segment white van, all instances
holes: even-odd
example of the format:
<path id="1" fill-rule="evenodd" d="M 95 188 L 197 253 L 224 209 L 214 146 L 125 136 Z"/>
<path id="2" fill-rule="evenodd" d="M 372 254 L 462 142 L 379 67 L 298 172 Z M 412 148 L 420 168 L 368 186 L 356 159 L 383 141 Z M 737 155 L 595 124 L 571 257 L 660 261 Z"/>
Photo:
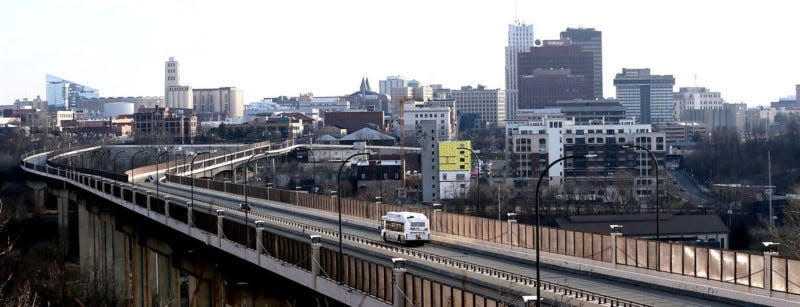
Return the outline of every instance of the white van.
<path id="1" fill-rule="evenodd" d="M 404 244 L 413 244 L 415 243 L 422 244 L 430 241 L 430 226 L 428 218 L 423 214 L 415 212 L 388 212 L 382 219 L 381 236 L 384 241 L 398 242 Z"/>

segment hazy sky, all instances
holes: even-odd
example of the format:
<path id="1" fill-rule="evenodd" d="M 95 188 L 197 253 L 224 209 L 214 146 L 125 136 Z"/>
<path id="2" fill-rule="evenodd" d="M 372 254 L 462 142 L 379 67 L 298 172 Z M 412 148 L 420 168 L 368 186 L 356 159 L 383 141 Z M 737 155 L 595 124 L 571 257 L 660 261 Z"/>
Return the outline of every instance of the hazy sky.
<path id="1" fill-rule="evenodd" d="M 362 75 L 368 75 L 374 90 L 387 75 L 400 75 L 418 80 L 424 84 L 439 83 L 451 88 L 478 83 L 494 88 L 504 88 L 504 50 L 507 40 L 507 24 L 514 22 L 514 1 L 378 1 L 321 0 L 317 1 L 192 1 L 148 0 L 126 1 L 98 0 L 68 1 L 31 1 L 5 1 L 0 6 L 0 104 L 10 104 L 15 98 L 45 96 L 45 74 L 51 74 L 99 89 L 101 96 L 140 96 L 163 95 L 164 61 L 171 55 L 181 62 L 181 83 L 197 88 L 236 86 L 244 91 L 246 103 L 266 97 L 312 92 L 319 96 L 345 94 L 357 90 Z M 799 29 L 800 2 L 792 1 L 557 1 L 518 1 L 518 20 L 533 24 L 536 38 L 555 39 L 565 27 L 593 27 L 603 32 L 604 96 L 614 97 L 613 76 L 623 68 L 651 67 L 653 74 L 673 74 L 677 87 L 699 85 L 721 92 L 726 101 L 762 105 L 794 93 L 794 85 L 800 82 Z"/>

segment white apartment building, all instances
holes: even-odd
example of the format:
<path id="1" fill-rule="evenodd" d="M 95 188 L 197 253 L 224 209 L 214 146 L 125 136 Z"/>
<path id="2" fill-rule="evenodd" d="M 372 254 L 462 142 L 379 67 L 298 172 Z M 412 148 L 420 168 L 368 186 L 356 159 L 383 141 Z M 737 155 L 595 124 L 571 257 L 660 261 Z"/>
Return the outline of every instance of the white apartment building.
<path id="1" fill-rule="evenodd" d="M 506 96 L 505 91 L 498 89 L 487 89 L 482 85 L 478 85 L 476 89 L 470 86 L 464 86 L 459 90 L 452 90 L 451 93 L 453 98 L 458 106 L 458 109 L 461 114 L 471 113 L 480 115 L 482 123 L 490 125 L 497 125 L 501 126 L 505 124 L 506 116 Z"/>
<path id="2" fill-rule="evenodd" d="M 417 107 L 412 103 L 404 103 L 403 120 L 403 130 L 406 135 L 413 135 L 418 123 L 425 120 L 432 120 L 436 122 L 435 129 L 436 140 L 441 141 L 451 140 L 455 137 L 456 131 L 456 123 L 455 112 L 452 108 L 446 107 Z"/>
<path id="3" fill-rule="evenodd" d="M 565 156 L 596 154 L 597 158 L 585 159 L 569 159 L 558 163 L 551 167 L 546 177 L 550 186 L 559 186 L 565 183 L 565 179 L 574 183 L 599 181 L 605 184 L 589 185 L 597 188 L 595 194 L 604 194 L 602 190 L 609 186 L 609 182 L 618 181 L 617 174 L 625 171 L 635 177 L 634 186 L 636 195 L 649 195 L 653 193 L 655 180 L 651 160 L 646 151 L 622 148 L 621 145 L 636 145 L 645 147 L 654 153 L 660 161 L 659 165 L 663 167 L 663 158 L 666 151 L 666 135 L 662 132 L 653 132 L 651 124 L 636 124 L 632 119 L 622 120 L 618 123 L 596 124 L 577 124 L 569 119 L 544 117 L 541 121 L 534 121 L 524 124 L 510 123 L 506 125 L 506 151 L 511 154 L 510 160 L 514 176 L 518 178 L 538 178 L 548 165 Z"/>

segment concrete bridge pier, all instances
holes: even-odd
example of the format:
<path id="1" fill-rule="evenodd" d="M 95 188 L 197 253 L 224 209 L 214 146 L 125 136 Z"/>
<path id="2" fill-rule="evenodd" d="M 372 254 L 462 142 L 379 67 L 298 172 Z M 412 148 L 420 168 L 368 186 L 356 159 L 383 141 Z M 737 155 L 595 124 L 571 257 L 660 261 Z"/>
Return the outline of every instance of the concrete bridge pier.
<path id="1" fill-rule="evenodd" d="M 217 245 L 221 247 L 222 241 L 221 243 L 223 236 L 224 238 L 223 228 L 225 211 L 220 209 L 216 211 L 217 215 Z"/>
<path id="2" fill-rule="evenodd" d="M 312 289 L 317 289 L 317 281 L 321 269 L 320 258 L 321 237 L 317 235 L 311 235 L 311 255 L 310 255 L 312 279 Z"/>
<path id="3" fill-rule="evenodd" d="M 255 251 L 256 263 L 261 266 L 261 255 L 264 250 L 263 241 L 264 221 L 257 220 L 255 223 L 256 229 L 255 240 Z"/>
<path id="4" fill-rule="evenodd" d="M 405 278 L 404 278 L 406 271 L 405 265 L 406 259 L 402 258 L 392 258 L 393 266 L 393 274 L 392 278 L 393 288 L 393 307 L 400 307 L 405 306 L 406 299 L 406 295 L 404 294 L 405 288 Z"/>
<path id="5" fill-rule="evenodd" d="M 58 224 L 59 236 L 62 241 L 66 241 L 68 237 L 69 222 L 68 218 L 69 214 L 69 210 L 70 194 L 69 190 L 63 189 L 59 189 L 57 193 L 57 218 Z"/>

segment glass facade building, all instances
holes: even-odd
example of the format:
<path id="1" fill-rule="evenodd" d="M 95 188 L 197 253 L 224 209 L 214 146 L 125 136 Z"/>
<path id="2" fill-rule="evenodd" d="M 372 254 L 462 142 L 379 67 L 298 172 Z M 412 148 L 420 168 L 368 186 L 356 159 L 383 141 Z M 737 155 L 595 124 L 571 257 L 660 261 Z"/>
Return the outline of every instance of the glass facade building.
<path id="1" fill-rule="evenodd" d="M 50 75 L 46 75 L 47 101 L 48 105 L 62 105 L 68 109 L 75 109 L 77 105 L 77 100 L 82 99 L 99 98 L 99 91 L 96 89 L 57 77 Z"/>

